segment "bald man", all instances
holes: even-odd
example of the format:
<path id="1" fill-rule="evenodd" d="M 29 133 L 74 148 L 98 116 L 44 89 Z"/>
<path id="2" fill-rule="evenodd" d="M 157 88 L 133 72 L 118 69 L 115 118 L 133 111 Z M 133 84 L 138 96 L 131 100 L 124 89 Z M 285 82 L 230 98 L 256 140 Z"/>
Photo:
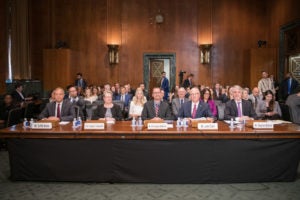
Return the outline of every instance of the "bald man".
<path id="1" fill-rule="evenodd" d="M 181 107 L 183 104 L 184 103 L 189 101 L 189 99 L 185 97 L 186 93 L 186 91 L 184 87 L 182 87 L 178 89 L 177 94 L 178 92 L 178 97 L 173 99 L 172 102 L 172 110 L 173 114 L 177 119 L 179 111 Z"/>
<path id="2" fill-rule="evenodd" d="M 59 87 L 53 91 L 54 93 L 53 95 L 55 100 L 47 104 L 43 111 L 42 111 L 38 117 L 38 119 L 47 119 L 52 120 L 67 121 L 71 121 L 76 117 L 75 114 L 75 108 L 69 100 L 64 100 L 64 96 L 65 94 L 63 89 Z"/>

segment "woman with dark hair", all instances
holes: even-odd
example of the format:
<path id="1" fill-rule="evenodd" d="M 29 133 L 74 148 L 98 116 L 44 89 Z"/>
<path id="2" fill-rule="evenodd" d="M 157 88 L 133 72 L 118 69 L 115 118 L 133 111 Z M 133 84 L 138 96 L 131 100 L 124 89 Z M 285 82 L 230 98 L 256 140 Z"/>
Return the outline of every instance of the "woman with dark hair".
<path id="1" fill-rule="evenodd" d="M 203 102 L 208 104 L 212 114 L 216 117 L 217 115 L 217 110 L 214 100 L 212 100 L 212 97 L 210 89 L 206 88 L 204 88 L 201 92 L 201 101 L 203 101 Z"/>
<path id="2" fill-rule="evenodd" d="M 259 118 L 264 119 L 269 119 L 273 120 L 280 119 L 282 115 L 280 107 L 278 102 L 276 100 L 275 102 L 275 97 L 272 91 L 271 90 L 267 90 L 264 94 L 263 100 L 258 102 L 258 104 L 256 108 L 256 112 Z"/>

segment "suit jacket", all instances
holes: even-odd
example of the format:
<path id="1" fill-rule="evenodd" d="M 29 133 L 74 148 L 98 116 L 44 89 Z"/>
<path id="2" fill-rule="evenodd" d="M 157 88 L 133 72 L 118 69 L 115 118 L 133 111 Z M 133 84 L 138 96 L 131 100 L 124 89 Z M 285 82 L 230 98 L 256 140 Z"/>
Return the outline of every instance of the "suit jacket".
<path id="1" fill-rule="evenodd" d="M 131 99 L 131 95 L 129 94 L 125 94 L 125 98 L 124 105 L 126 107 L 128 107 Z M 116 96 L 115 100 L 121 100 L 121 96 L 123 95 L 119 94 L 120 95 Z"/>
<path id="2" fill-rule="evenodd" d="M 83 111 L 85 104 L 84 98 L 80 96 L 76 96 L 79 97 L 75 100 L 72 101 L 72 103 L 70 98 L 65 99 L 68 101 L 74 106 L 77 106 L 79 109 L 79 113 L 75 113 L 76 115 L 79 114 L 79 116 L 83 119 L 84 116 Z"/>
<path id="3" fill-rule="evenodd" d="M 220 96 L 217 96 L 217 91 L 216 89 L 213 89 L 213 99 L 216 100 L 221 100 L 222 102 L 222 96 L 223 98 L 221 89 L 218 90 L 219 93 L 218 94 Z"/>
<path id="4" fill-rule="evenodd" d="M 238 111 L 237 106 L 235 102 L 235 100 L 229 100 L 225 105 L 225 112 L 224 119 L 227 120 L 231 120 L 229 119 L 234 118 L 238 117 Z M 243 116 L 247 116 L 251 117 L 255 119 L 257 119 L 257 115 L 250 101 L 246 100 L 242 100 L 242 111 Z"/>
<path id="5" fill-rule="evenodd" d="M 265 115 L 265 113 L 267 109 L 265 101 L 259 101 L 258 105 L 256 109 L 257 116 L 260 118 L 263 118 Z M 282 113 L 278 102 L 276 100 L 274 103 L 273 113 L 274 112 L 278 113 L 278 114 L 281 118 L 282 114 Z"/>
<path id="6" fill-rule="evenodd" d="M 209 105 L 201 101 L 199 101 L 198 107 L 196 113 L 196 117 L 194 118 L 209 117 L 213 118 L 212 112 L 210 110 Z M 185 102 L 181 107 L 179 111 L 178 117 L 183 118 L 191 118 L 192 116 L 192 101 L 187 101 L 189 102 Z"/>
<path id="7" fill-rule="evenodd" d="M 190 83 L 189 79 L 185 79 L 182 86 L 185 88 L 190 87 L 191 88 L 193 86 L 192 83 Z"/>
<path id="8" fill-rule="evenodd" d="M 180 99 L 178 98 L 176 98 L 172 100 L 172 112 L 173 114 L 177 119 L 181 105 L 180 104 Z M 188 102 L 189 100 L 190 99 L 184 98 L 184 102 Z"/>
<path id="9" fill-rule="evenodd" d="M 86 80 L 82 79 L 76 79 L 75 82 L 75 86 L 81 86 L 84 90 L 87 86 L 87 84 Z M 79 81 L 82 80 L 81 84 L 80 85 Z"/>
<path id="10" fill-rule="evenodd" d="M 64 100 L 61 109 L 60 116 L 60 120 L 63 121 L 71 121 L 76 117 L 75 112 L 75 110 L 72 104 L 68 100 Z M 55 116 L 55 114 L 56 102 L 50 102 L 52 103 L 48 103 L 44 109 L 40 114 L 38 117 L 38 119 L 40 119 L 47 118 L 51 116 Z"/>
<path id="11" fill-rule="evenodd" d="M 11 93 L 11 97 L 12 96 L 14 102 L 16 103 L 20 103 L 24 101 L 25 101 L 25 95 L 22 91 L 22 94 L 24 98 L 21 97 L 19 93 L 15 90 Z"/>
<path id="12" fill-rule="evenodd" d="M 99 119 L 100 118 L 105 118 L 105 116 L 107 108 L 104 107 L 104 104 L 100 104 L 102 105 L 98 105 L 97 108 L 93 114 L 92 119 L 95 120 Z M 120 106 L 114 103 L 113 102 L 113 107 L 111 108 L 112 118 L 115 118 L 117 121 L 122 120 L 123 116 L 122 117 L 122 112 Z"/>
<path id="13" fill-rule="evenodd" d="M 165 77 L 162 82 L 160 88 L 164 90 L 164 99 L 167 100 L 169 91 L 169 80 Z"/>
<path id="14" fill-rule="evenodd" d="M 144 106 L 141 117 L 142 117 L 143 120 L 147 120 L 156 117 L 155 113 L 154 102 L 153 100 L 152 100 L 145 103 Z M 170 108 L 168 104 L 168 103 L 162 101 L 160 104 L 159 108 L 158 117 L 167 120 L 173 120 L 173 116 L 172 116 Z"/>
<path id="15" fill-rule="evenodd" d="M 283 80 L 281 84 L 280 89 L 281 98 L 285 100 L 286 100 L 289 95 L 291 94 L 294 94 L 294 90 L 298 87 L 299 84 L 297 80 L 293 79 L 292 78 L 291 85 L 291 91 L 290 89 L 291 93 L 289 94 L 288 95 L 288 91 L 289 79 L 284 79 L 286 80 Z"/>

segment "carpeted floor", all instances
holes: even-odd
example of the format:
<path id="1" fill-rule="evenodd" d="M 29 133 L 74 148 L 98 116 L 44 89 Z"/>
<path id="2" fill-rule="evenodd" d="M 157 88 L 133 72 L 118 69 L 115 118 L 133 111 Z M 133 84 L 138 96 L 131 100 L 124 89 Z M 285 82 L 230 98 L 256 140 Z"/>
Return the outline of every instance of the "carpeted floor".
<path id="1" fill-rule="evenodd" d="M 298 179 L 294 182 L 261 183 L 229 184 L 171 184 L 173 185 L 166 184 L 162 185 L 158 184 L 105 184 L 91 183 L 89 184 L 83 183 L 29 182 L 13 182 L 9 180 L 9 168 L 8 153 L 5 151 L 0 151 L 0 200 L 80 200 L 157 200 L 231 200 L 300 200 L 300 166 L 298 169 L 299 174 Z"/>

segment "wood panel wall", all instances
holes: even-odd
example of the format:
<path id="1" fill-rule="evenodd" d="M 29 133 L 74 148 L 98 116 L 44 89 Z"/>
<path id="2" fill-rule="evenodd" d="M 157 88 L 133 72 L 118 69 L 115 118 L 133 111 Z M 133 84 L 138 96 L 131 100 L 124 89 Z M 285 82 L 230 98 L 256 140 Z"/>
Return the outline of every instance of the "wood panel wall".
<path id="1" fill-rule="evenodd" d="M 6 91 L 5 88 L 5 82 L 7 75 L 7 32 L 3 30 L 6 30 L 7 24 L 7 2 L 4 0 L 0 0 L 0 27 L 2 27 L 2 32 L 1 30 L 0 33 L 0 75 L 0 93 L 2 94 Z"/>
<path id="2" fill-rule="evenodd" d="M 257 47 L 257 41 L 265 38 L 271 41 L 270 46 L 276 47 L 275 40 L 278 35 L 272 31 L 280 24 L 300 14 L 290 14 L 291 7 L 296 10 L 297 6 L 290 6 L 291 3 L 297 3 L 297 0 L 254 1 L 242 0 L 150 0 L 78 0 L 74 1 L 66 0 L 30 0 L 30 32 L 32 69 L 33 78 L 42 78 L 42 49 L 54 47 L 57 40 L 66 41 L 69 47 L 75 55 L 72 68 L 74 76 L 78 72 L 82 72 L 89 83 L 102 85 L 107 82 L 119 82 L 123 84 L 130 82 L 134 87 L 143 81 L 143 53 L 156 52 L 176 52 L 176 63 L 177 71 L 184 70 L 195 74 L 195 82 L 208 85 L 218 82 L 222 84 L 233 84 L 250 85 L 250 49 Z M 204 65 L 200 64 L 198 45 L 203 42 L 201 37 L 211 31 L 212 35 L 211 39 L 213 43 L 211 65 Z M 107 56 L 107 43 L 120 42 L 120 61 L 119 65 L 109 66 Z M 159 11 L 165 16 L 165 23 L 158 25 L 152 20 Z M 201 20 L 203 16 L 211 19 L 211 26 L 207 20 Z M 280 22 L 276 21 L 277 12 L 280 16 Z"/>

